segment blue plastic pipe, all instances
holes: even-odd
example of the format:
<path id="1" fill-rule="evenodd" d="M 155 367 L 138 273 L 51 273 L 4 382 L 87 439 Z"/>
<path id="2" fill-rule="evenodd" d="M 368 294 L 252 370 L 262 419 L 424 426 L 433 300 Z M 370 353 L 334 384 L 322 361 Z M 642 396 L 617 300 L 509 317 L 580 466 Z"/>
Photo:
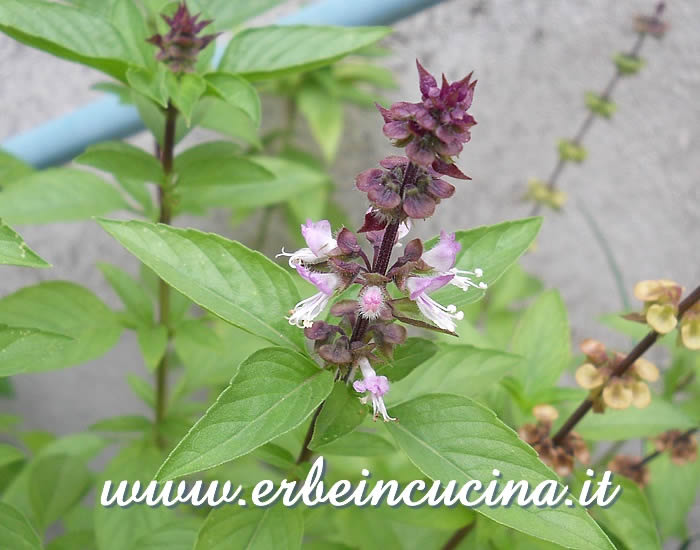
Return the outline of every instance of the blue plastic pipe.
<path id="1" fill-rule="evenodd" d="M 69 114 L 52 120 L 40 126 L 4 141 L 1 148 L 36 167 L 41 168 L 66 162 L 82 152 L 91 144 L 105 140 L 125 138 L 145 129 L 134 106 L 121 105 L 117 97 L 109 95 Z M 277 24 L 315 24 L 352 26 L 389 24 L 441 2 L 443 0 L 322 0 L 278 20 Z M 214 59 L 219 60 L 224 51 L 219 48 Z"/>

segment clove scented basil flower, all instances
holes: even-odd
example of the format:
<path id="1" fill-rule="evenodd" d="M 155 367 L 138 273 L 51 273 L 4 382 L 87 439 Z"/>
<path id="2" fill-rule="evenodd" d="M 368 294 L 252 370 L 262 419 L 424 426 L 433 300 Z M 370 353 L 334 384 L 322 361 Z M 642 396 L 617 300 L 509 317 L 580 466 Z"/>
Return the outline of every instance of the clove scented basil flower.
<path id="1" fill-rule="evenodd" d="M 404 254 L 392 262 L 392 257 L 411 228 L 411 221 L 434 216 L 438 204 L 454 194 L 456 187 L 442 179 L 443 175 L 468 179 L 454 164 L 454 158 L 470 138 L 469 130 L 476 122 L 467 112 L 471 105 L 475 83 L 470 76 L 451 84 L 443 78 L 442 86 L 418 63 L 422 101 L 415 104 L 401 102 L 381 111 L 385 119 L 384 131 L 397 145 L 406 147 L 406 156 L 390 156 L 380 162 L 380 167 L 364 171 L 356 177 L 356 187 L 366 194 L 371 206 L 365 213 L 363 225 L 354 233 L 346 227 L 334 234 L 328 220 L 310 221 L 300 226 L 307 246 L 290 253 L 283 250 L 278 256 L 288 257 L 288 263 L 301 277 L 315 286 L 318 292 L 295 305 L 287 318 L 290 324 L 301 327 L 325 366 L 335 368 L 337 378 L 345 381 L 361 394 L 363 403 L 371 402 L 375 419 L 394 420 L 388 413 L 383 398 L 391 386 L 386 375 L 378 376 L 372 365 L 381 364 L 391 360 L 395 347 L 406 341 L 406 324 L 442 332 L 455 333 L 456 322 L 465 315 L 452 304 L 442 305 L 429 295 L 445 286 L 454 286 L 463 291 L 481 291 L 487 288 L 482 268 L 467 270 L 456 267 L 460 246 L 455 234 L 442 231 L 436 244 L 426 251 L 420 239 L 413 239 L 402 248 Z M 328 313 L 339 320 L 334 323 L 319 319 L 334 298 L 342 293 L 349 297 L 335 302 Z M 363 250 L 357 234 L 363 234 L 372 250 L 372 258 Z M 359 369 L 361 379 L 353 380 Z"/>

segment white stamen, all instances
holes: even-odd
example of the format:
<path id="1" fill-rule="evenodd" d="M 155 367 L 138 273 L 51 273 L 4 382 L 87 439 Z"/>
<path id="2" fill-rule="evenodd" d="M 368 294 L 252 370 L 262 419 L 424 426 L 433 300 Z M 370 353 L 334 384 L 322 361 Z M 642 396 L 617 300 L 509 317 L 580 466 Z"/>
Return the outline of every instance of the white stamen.
<path id="1" fill-rule="evenodd" d="M 455 268 L 453 268 L 448 272 L 453 274 L 454 278 L 449 283 L 456 286 L 462 290 L 467 291 L 470 287 L 477 288 L 484 290 L 488 288 L 488 284 L 482 281 L 478 283 L 472 281 L 471 277 L 480 278 L 483 276 L 483 269 L 477 268 L 473 271 L 462 270 Z"/>
<path id="2" fill-rule="evenodd" d="M 281 253 L 277 254 L 276 257 L 290 257 L 289 262 L 290 267 L 294 268 L 298 265 L 311 265 L 325 261 L 328 258 L 324 256 L 318 257 L 308 248 L 303 248 L 291 253 L 286 252 L 283 247 Z"/>
<path id="3" fill-rule="evenodd" d="M 290 313 L 290 315 L 287 319 L 291 325 L 295 325 L 300 328 L 307 328 L 312 326 L 314 320 L 325 308 L 330 298 L 330 295 L 320 292 L 307 299 L 300 301 Z"/>

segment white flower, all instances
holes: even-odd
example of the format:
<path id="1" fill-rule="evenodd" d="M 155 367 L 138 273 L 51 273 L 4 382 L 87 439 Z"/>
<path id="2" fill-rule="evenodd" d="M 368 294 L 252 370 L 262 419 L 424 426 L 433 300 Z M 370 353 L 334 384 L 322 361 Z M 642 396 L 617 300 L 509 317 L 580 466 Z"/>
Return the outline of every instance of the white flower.
<path id="1" fill-rule="evenodd" d="M 448 233 L 441 231 L 439 242 L 431 249 L 423 253 L 421 259 L 428 265 L 441 274 L 451 274 L 455 276 L 448 283 L 466 291 L 471 287 L 481 289 L 485 289 L 489 286 L 484 282 L 475 283 L 471 278 L 479 278 L 483 277 L 483 272 L 479 267 L 471 271 L 461 270 L 454 267 L 456 261 L 456 257 L 461 248 L 460 244 L 456 242 L 454 233 Z"/>
<path id="2" fill-rule="evenodd" d="M 360 357 L 357 362 L 364 379 L 353 382 L 353 388 L 359 393 L 365 393 L 364 397 L 360 400 L 365 405 L 371 398 L 373 409 L 373 417 L 375 421 L 380 414 L 384 421 L 395 421 L 397 418 L 390 417 L 385 406 L 382 396 L 389 391 L 390 385 L 386 376 L 377 376 L 366 357 Z"/>
<path id="3" fill-rule="evenodd" d="M 301 328 L 309 327 L 313 324 L 313 320 L 324 310 L 334 292 L 341 284 L 341 278 L 337 275 L 333 273 L 321 273 L 311 271 L 302 265 L 298 264 L 295 268 L 301 277 L 316 286 L 319 292 L 311 297 L 303 300 L 296 305 L 287 318 L 290 324 L 295 325 Z"/>
<path id="4" fill-rule="evenodd" d="M 305 225 L 301 225 L 301 232 L 306 242 L 307 246 L 292 253 L 288 253 L 283 250 L 277 257 L 284 256 L 290 257 L 289 264 L 292 268 L 298 265 L 308 265 L 322 262 L 327 260 L 329 253 L 337 247 L 337 242 L 332 234 L 330 222 L 326 219 L 315 223 L 308 219 Z"/>
<path id="5" fill-rule="evenodd" d="M 447 273 L 434 276 L 422 277 L 409 277 L 406 284 L 410 294 L 409 295 L 410 299 L 414 301 L 422 314 L 437 326 L 443 329 L 454 333 L 456 328 L 455 320 L 462 320 L 464 316 L 463 311 L 458 311 L 454 305 L 443 306 L 428 296 L 428 293 L 435 291 L 450 283 L 454 277 L 454 274 Z"/>

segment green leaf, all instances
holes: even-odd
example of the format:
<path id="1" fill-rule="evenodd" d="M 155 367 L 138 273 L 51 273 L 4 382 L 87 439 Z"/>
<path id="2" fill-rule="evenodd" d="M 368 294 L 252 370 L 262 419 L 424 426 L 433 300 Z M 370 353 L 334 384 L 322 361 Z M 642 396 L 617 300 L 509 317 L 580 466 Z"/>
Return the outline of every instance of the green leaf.
<path id="1" fill-rule="evenodd" d="M 258 134 L 258 126 L 244 110 L 214 96 L 209 96 L 202 99 L 198 104 L 195 115 L 198 125 L 243 142 L 250 145 L 256 150 L 263 149 Z"/>
<path id="2" fill-rule="evenodd" d="M 437 353 L 439 348 L 434 342 L 422 338 L 410 337 L 401 345 L 395 349 L 393 359 L 387 363 L 377 366 L 376 371 L 378 375 L 383 375 L 388 377 L 390 381 L 396 382 L 408 376 L 416 368 L 423 364 L 430 359 Z"/>
<path id="3" fill-rule="evenodd" d="M 117 318 L 112 311 L 89 290 L 73 283 L 58 281 L 51 281 L 24 288 L 12 294 L 0 299 L 0 324 L 6 324 L 11 327 L 20 328 L 29 326 L 36 330 L 53 334 L 61 334 L 71 338 L 57 353 L 47 354 L 38 362 L 27 366 L 27 371 L 37 372 L 76 365 L 100 357 L 115 345 L 118 340 L 122 330 Z"/>
<path id="4" fill-rule="evenodd" d="M 456 268 L 471 271 L 478 267 L 484 270 L 483 281 L 492 286 L 508 268 L 526 251 L 534 240 L 541 226 L 542 218 L 536 217 L 506 222 L 490 226 L 483 226 L 467 231 L 457 231 L 456 240 L 463 246 L 457 256 Z M 447 285 L 430 296 L 443 305 L 454 304 L 458 309 L 468 304 L 479 300 L 488 291 L 472 288 L 465 292 L 451 285 Z M 424 245 L 428 249 L 436 243 L 438 239 L 433 239 Z"/>
<path id="5" fill-rule="evenodd" d="M 79 501 L 90 488 L 91 480 L 91 474 L 82 460 L 74 456 L 60 454 L 44 456 L 31 465 L 29 477 L 29 495 L 34 517 L 43 531 L 61 517 Z"/>
<path id="6" fill-rule="evenodd" d="M 206 89 L 207 85 L 204 79 L 200 75 L 193 73 L 185 73 L 177 75 L 169 70 L 166 74 L 166 85 L 170 99 L 185 120 L 187 125 L 190 126 L 193 112 L 197 103 Z"/>
<path id="7" fill-rule="evenodd" d="M 650 476 L 650 482 L 646 490 L 657 526 L 663 539 L 674 536 L 682 540 L 688 536 L 686 524 L 689 512 L 693 508 L 700 486 L 700 459 L 681 465 L 673 463 L 668 453 L 663 453 L 648 464 Z"/>
<path id="8" fill-rule="evenodd" d="M 303 193 L 317 191 L 321 192 L 319 188 L 327 185 L 329 180 L 327 174 L 302 163 L 278 157 L 255 155 L 248 158 L 274 175 L 273 179 L 258 184 L 254 191 L 245 188 L 240 189 L 240 194 L 236 195 L 236 207 L 259 207 L 286 201 Z"/>
<path id="9" fill-rule="evenodd" d="M 191 388 L 196 388 L 209 385 L 223 385 L 228 384 L 235 373 L 241 361 L 256 351 L 268 345 L 268 343 L 224 322 L 210 323 L 199 319 L 186 321 L 177 326 L 174 336 L 174 347 L 178 357 L 182 362 L 186 370 L 187 386 Z"/>
<path id="10" fill-rule="evenodd" d="M 341 63 L 333 66 L 333 70 L 335 78 L 347 82 L 362 82 L 369 83 L 377 87 L 394 89 L 398 88 L 398 84 L 391 71 L 383 67 L 366 63 Z"/>
<path id="11" fill-rule="evenodd" d="M 107 21 L 88 12 L 58 3 L 41 0 L 4 0 L 0 6 L 0 30 L 20 42 L 62 58 L 95 68 L 124 82 L 127 63 L 139 61 L 133 59 L 122 37 L 116 28 Z"/>
<path id="12" fill-rule="evenodd" d="M 98 266 L 109 283 L 129 312 L 133 314 L 136 320 L 150 326 L 153 322 L 153 304 L 151 299 L 144 288 L 132 277 L 120 268 L 104 262 L 98 262 Z"/>
<path id="13" fill-rule="evenodd" d="M 245 508 L 237 506 L 226 506 L 210 511 L 198 535 L 194 550 L 268 550 L 274 548 L 282 548 L 290 550 L 301 549 L 304 530 L 304 520 L 301 508 L 286 508 L 279 504 L 264 508 Z"/>
<path id="14" fill-rule="evenodd" d="M 0 218 L 0 264 L 40 268 L 50 267 L 51 266 L 25 244 L 22 238 L 12 228 L 7 225 Z M 2 196 L 0 194 L 0 201 Z"/>
<path id="15" fill-rule="evenodd" d="M 522 363 L 523 359 L 519 356 L 494 350 L 482 349 L 467 345 L 445 345 L 440 346 L 440 351 L 429 363 L 416 370 L 392 388 L 390 395 L 393 401 L 397 400 L 406 401 L 416 396 L 432 393 L 448 392 L 459 395 L 470 396 L 478 395 L 492 388 L 500 379 Z"/>
<path id="16" fill-rule="evenodd" d="M 139 148 L 124 142 L 116 141 L 108 141 L 91 146 L 81 155 L 74 160 L 78 163 L 84 164 L 115 175 L 118 178 L 123 178 L 146 182 L 160 183 L 164 177 L 160 162 L 152 155 Z"/>
<path id="17" fill-rule="evenodd" d="M 385 455 L 396 451 L 395 447 L 386 439 L 375 433 L 357 430 L 355 430 L 327 444 L 318 446 L 314 449 L 318 454 L 327 455 L 350 456 L 376 456 Z"/>
<path id="18" fill-rule="evenodd" d="M 215 72 L 205 75 L 205 80 L 209 87 L 209 92 L 214 94 L 228 104 L 241 110 L 246 113 L 256 126 L 259 126 L 261 118 L 261 104 L 259 95 L 256 89 L 246 80 L 236 75 L 224 72 Z"/>
<path id="19" fill-rule="evenodd" d="M 192 154 L 186 162 L 176 163 L 182 209 L 204 209 L 213 207 L 234 206 L 240 207 L 259 206 L 281 201 L 292 194 L 296 188 L 285 189 L 276 178 L 274 174 L 260 163 L 230 151 L 227 155 L 221 146 L 212 144 L 212 147 L 198 146 L 197 154 Z"/>
<path id="20" fill-rule="evenodd" d="M 335 158 L 342 134 L 343 126 L 343 109 L 340 100 L 326 88 L 315 82 L 307 82 L 302 86 L 297 95 L 298 108 L 308 122 L 312 134 L 319 146 L 327 162 L 331 163 Z"/>
<path id="21" fill-rule="evenodd" d="M 151 99 L 162 108 L 167 107 L 169 97 L 166 82 L 166 76 L 168 69 L 164 67 L 162 63 L 158 63 L 153 69 L 148 69 L 140 67 L 130 67 L 125 74 L 130 87 L 139 93 Z"/>
<path id="22" fill-rule="evenodd" d="M 122 416 L 116 416 L 99 421 L 87 428 L 92 431 L 105 432 L 145 432 L 151 429 L 153 423 L 147 418 L 140 415 L 126 415 Z"/>
<path id="23" fill-rule="evenodd" d="M 15 550 L 41 550 L 42 546 L 41 540 L 39 536 L 25 516 L 14 507 L 0 501 L 0 546 L 4 548 Z"/>
<path id="24" fill-rule="evenodd" d="M 133 549 L 137 541 L 165 525 L 173 522 L 173 511 L 161 506 L 153 508 L 142 504 L 123 508 L 117 506 L 107 507 L 100 506 L 98 501 L 94 510 L 94 525 L 98 550 L 120 550 Z M 145 484 L 150 482 L 161 459 L 161 452 L 151 444 L 144 442 L 137 442 L 125 448 L 108 464 L 96 486 L 100 488 L 97 497 L 98 499 L 105 480 L 112 480 L 113 486 L 123 479 L 133 483 L 136 479 Z"/>
<path id="25" fill-rule="evenodd" d="M 247 453 L 296 427 L 308 417 L 332 390 L 333 376 L 330 372 L 325 371 L 308 358 L 293 351 L 281 348 L 268 348 L 257 352 L 243 362 L 228 387 L 171 453 L 161 467 L 157 475 L 158 480 L 171 479 L 208 469 L 234 459 Z"/>
<path id="26" fill-rule="evenodd" d="M 486 485 L 493 479 L 491 472 L 495 468 L 501 472 L 503 480 L 527 480 L 531 487 L 546 480 L 557 480 L 556 475 L 539 461 L 534 450 L 518 438 L 517 434 L 500 421 L 493 412 L 466 397 L 442 394 L 421 397 L 396 407 L 391 412 L 401 420 L 387 425 L 390 432 L 415 465 L 432 480 L 456 480 L 459 485 L 475 479 Z M 583 508 L 562 506 L 555 508 L 521 507 L 514 505 L 509 507 L 477 507 L 476 511 L 502 524 L 534 536 L 570 548 L 585 550 L 615 548 Z"/>
<path id="27" fill-rule="evenodd" d="M 95 174 L 80 170 L 68 168 L 55 168 L 34 173 L 2 191 L 0 197 L 0 216 L 10 223 L 25 224 L 80 220 L 126 208 L 126 203 L 117 189 Z"/>
<path id="28" fill-rule="evenodd" d="M 290 276 L 286 271 L 260 254 L 238 243 L 219 236 L 190 229 L 178 229 L 168 226 L 135 221 L 126 222 L 100 220 L 102 227 L 169 284 L 198 304 L 238 327 L 257 335 L 273 343 L 304 350 L 302 331 L 289 325 L 284 316 L 300 299 Z"/>
<path id="29" fill-rule="evenodd" d="M 226 71 L 244 75 L 248 78 L 257 79 L 273 78 L 301 71 L 307 71 L 333 62 L 386 36 L 391 31 L 383 27 L 353 27 L 301 26 L 272 26 L 247 29 L 235 35 L 227 47 L 219 68 Z"/>
<path id="30" fill-rule="evenodd" d="M 46 546 L 46 550 L 96 550 L 96 542 L 94 533 L 90 530 L 81 530 L 64 534 L 52 539 L 50 543 Z"/>
<path id="31" fill-rule="evenodd" d="M 162 147 L 165 133 L 166 119 L 165 110 L 150 98 L 136 90 L 131 90 L 131 97 L 145 126 L 149 129 L 157 143 Z M 187 125 L 184 117 L 178 117 L 176 121 L 175 142 L 177 145 L 193 128 Z M 193 122 L 197 123 L 201 115 L 198 112 L 193 115 Z"/>
<path id="32" fill-rule="evenodd" d="M 24 372 L 34 372 L 43 369 L 46 359 L 65 353 L 67 347 L 71 342 L 71 338 L 63 335 L 32 329 L 13 327 L 0 324 L 0 376 L 10 376 Z"/>
<path id="33" fill-rule="evenodd" d="M 194 520 L 194 518 L 185 518 L 191 521 L 178 520 L 174 523 L 170 523 L 160 526 L 151 533 L 147 533 L 134 542 L 130 550 L 192 550 L 197 538 L 199 520 Z"/>
<path id="34" fill-rule="evenodd" d="M 8 465 L 14 463 L 19 462 L 25 459 L 25 455 L 17 448 L 9 444 L 5 443 L 0 443 L 0 468 L 3 468 Z"/>
<path id="35" fill-rule="evenodd" d="M 41 433 L 31 433 L 33 441 L 29 441 L 26 435 L 30 432 L 24 432 L 22 437 L 24 445 L 30 448 L 35 456 L 35 461 L 50 455 L 68 455 L 77 457 L 84 461 L 90 461 L 105 448 L 105 440 L 94 434 L 82 433 L 74 434 L 55 439 L 51 434 Z M 34 462 L 29 462 L 12 481 L 10 485 L 4 490 L 3 499 L 6 503 L 10 504 L 18 509 L 29 518 L 33 513 L 30 497 L 29 480 Z"/>
<path id="36" fill-rule="evenodd" d="M 111 4 L 111 11 L 108 15 L 110 23 L 118 29 L 123 38 L 129 53 L 129 57 L 140 64 L 148 66 L 156 65 L 154 46 L 146 41 L 151 33 L 144 15 L 139 7 L 139 3 L 132 0 L 107 0 L 107 2 L 102 1 L 101 4 Z"/>
<path id="37" fill-rule="evenodd" d="M 127 382 L 132 392 L 144 402 L 148 406 L 152 409 L 154 409 L 156 400 L 155 395 L 155 390 L 151 384 L 142 378 L 134 374 L 127 374 Z"/>
<path id="38" fill-rule="evenodd" d="M 608 440 L 615 441 L 656 436 L 670 429 L 686 430 L 693 427 L 697 424 L 677 408 L 658 397 L 654 397 L 649 405 L 642 409 L 632 407 L 622 410 L 607 409 L 604 414 L 587 414 L 575 429 L 585 439 L 596 440 Z"/>
<path id="39" fill-rule="evenodd" d="M 34 170 L 30 165 L 8 153 L 0 150 L 0 189 L 5 186 L 9 185 L 18 180 L 34 172 Z"/>
<path id="40" fill-rule="evenodd" d="M 251 2 L 248 0 L 190 0 L 190 9 L 196 12 L 201 12 L 203 15 L 202 19 L 213 19 L 211 28 L 219 30 L 230 30 L 241 23 L 259 14 L 263 13 L 273 7 L 281 3 L 281 0 L 258 0 Z"/>
<path id="41" fill-rule="evenodd" d="M 511 350 L 524 358 L 524 368 L 519 370 L 519 377 L 522 382 L 526 394 L 530 395 L 543 387 L 555 385 L 570 361 L 570 332 L 566 308 L 558 292 L 554 290 L 541 294 L 527 309 L 522 317 L 513 337 Z"/>
<path id="42" fill-rule="evenodd" d="M 488 290 L 489 296 L 487 305 L 489 312 L 504 311 L 509 311 L 513 306 L 515 302 L 519 302 L 534 296 L 543 290 L 543 285 L 541 281 L 528 273 L 516 262 L 506 271 L 496 285 Z"/>
<path id="43" fill-rule="evenodd" d="M 0 431 L 5 432 L 11 432 L 16 429 L 16 426 L 22 422 L 22 418 L 18 416 L 14 415 L 6 414 L 0 414 Z"/>
<path id="44" fill-rule="evenodd" d="M 361 403 L 356 393 L 343 381 L 339 381 L 334 384 L 332 391 L 322 406 L 321 411 L 316 420 L 312 438 L 308 448 L 312 450 L 319 446 L 327 444 L 349 433 L 362 423 L 367 414 L 367 407 Z"/>
<path id="45" fill-rule="evenodd" d="M 163 325 L 159 324 L 157 325 L 150 325 L 142 326 L 137 329 L 138 341 L 146 366 L 151 370 L 154 371 L 165 354 L 168 343 L 168 329 Z"/>
<path id="46" fill-rule="evenodd" d="M 646 498 L 640 488 L 631 480 L 621 476 L 616 476 L 613 483 L 620 486 L 621 490 L 619 497 L 608 507 L 595 507 L 592 511 L 594 518 L 609 532 L 627 548 L 637 550 L 661 550 L 661 545 L 658 533 L 655 527 L 655 522 Z"/>

